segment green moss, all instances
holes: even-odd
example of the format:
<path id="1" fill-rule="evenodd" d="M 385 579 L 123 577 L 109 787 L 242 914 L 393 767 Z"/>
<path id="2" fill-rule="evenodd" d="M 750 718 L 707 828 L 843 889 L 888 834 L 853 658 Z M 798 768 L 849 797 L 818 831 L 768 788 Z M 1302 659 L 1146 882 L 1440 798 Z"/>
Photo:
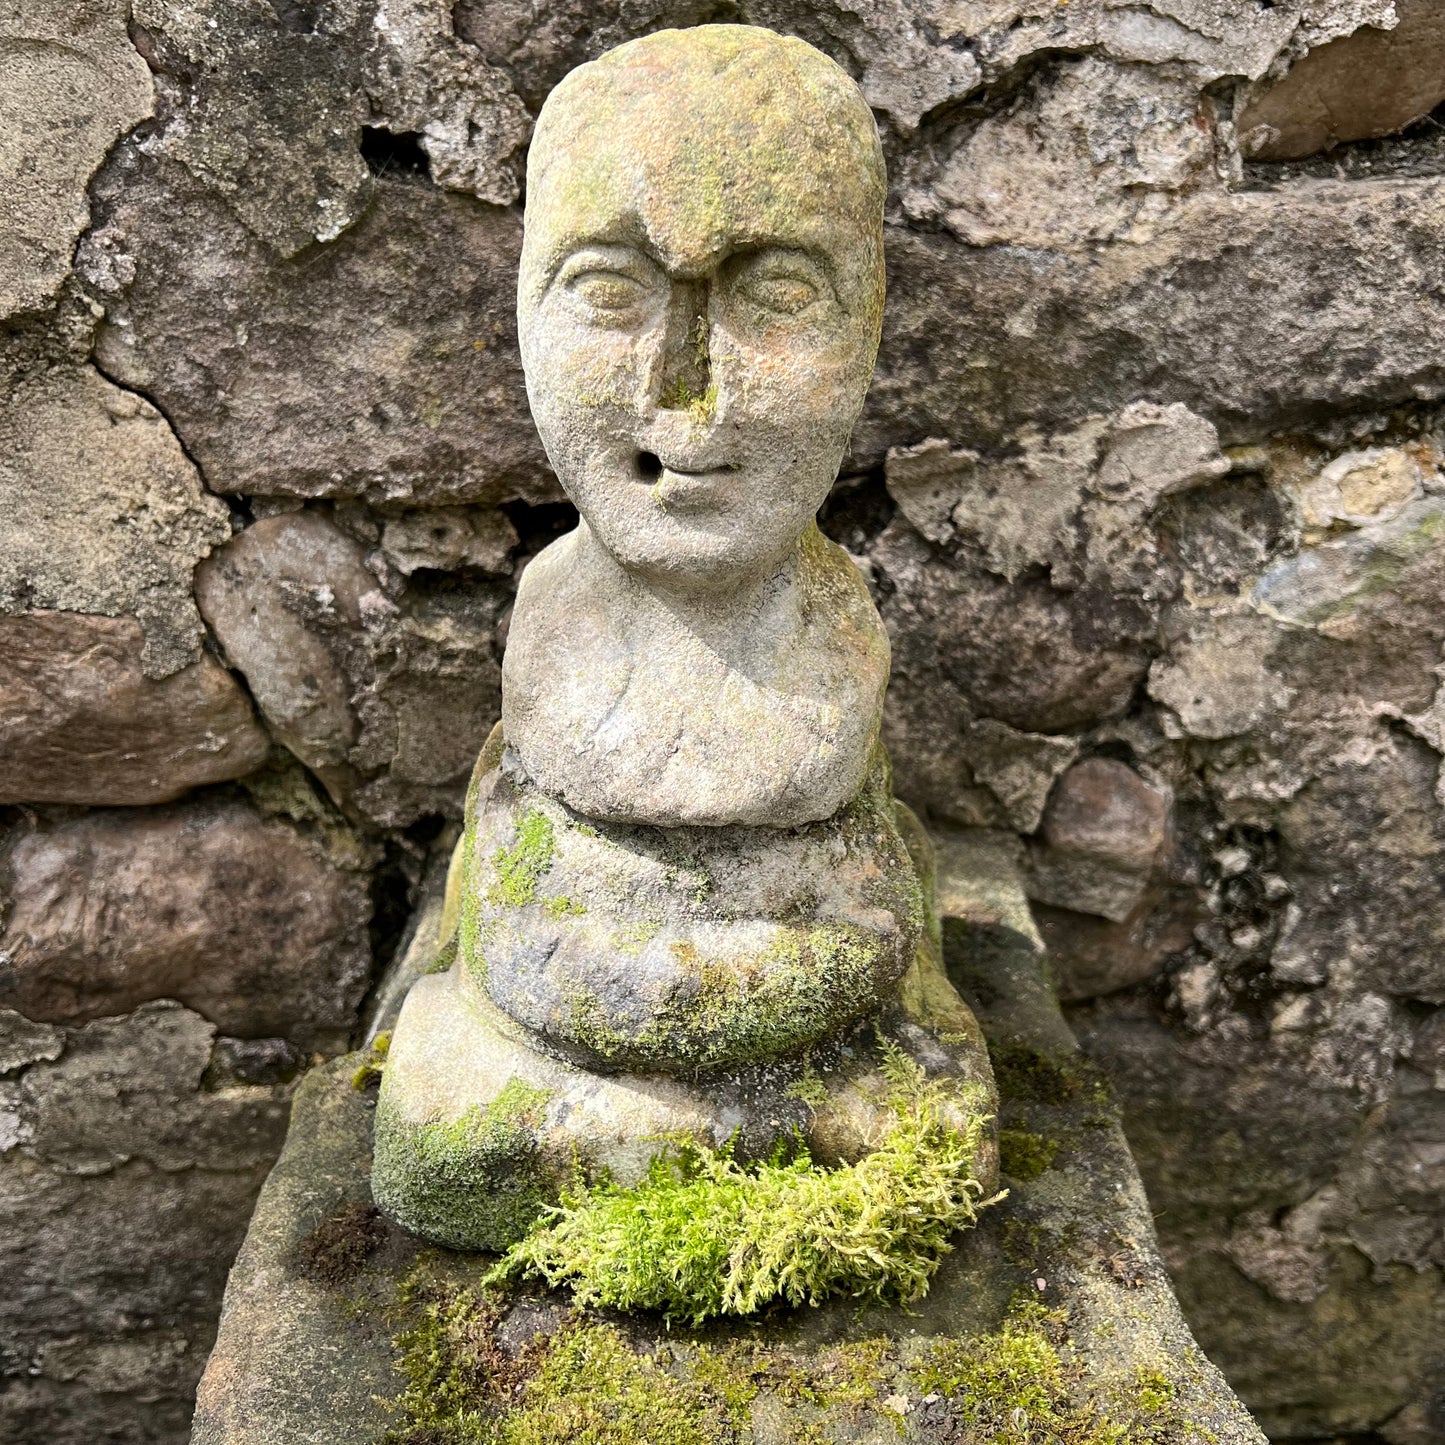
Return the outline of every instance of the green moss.
<path id="1" fill-rule="evenodd" d="M 981 1206 L 975 1161 L 986 1119 L 973 1113 L 962 1130 L 947 1122 L 957 1100 L 947 1084 L 928 1080 L 895 1046 L 885 1045 L 884 1067 L 892 1084 L 893 1123 L 875 1151 L 856 1163 L 831 1170 L 818 1167 L 801 1149 L 796 1158 L 741 1165 L 730 1153 L 685 1141 L 658 1157 L 644 1182 L 628 1189 L 607 1185 L 573 1191 L 511 1249 L 489 1278 L 494 1283 L 531 1276 L 572 1287 L 579 1303 L 661 1311 L 671 1320 L 750 1314 L 775 1301 L 814 1305 L 837 1293 L 906 1303 L 924 1295 L 957 1230 L 973 1223 Z"/>
<path id="2" fill-rule="evenodd" d="M 946 1339 L 930 1343 L 914 1371 L 914 1384 L 920 1392 L 944 1395 L 957 1426 L 996 1445 L 1175 1445 L 1202 1437 L 1177 1408 L 1172 1384 L 1159 1370 L 1139 1368 L 1129 1382 L 1098 1387 L 1067 1346 L 1064 1315 L 1027 1301 L 1015 1308 L 998 1333 L 966 1340 Z"/>
<path id="3" fill-rule="evenodd" d="M 563 1179 L 542 1156 L 537 1131 L 549 1095 L 513 1077 L 486 1108 L 474 1107 L 456 1119 L 416 1126 L 397 1117 L 383 1099 L 378 1109 L 372 1182 L 377 1202 L 404 1227 L 460 1249 L 503 1249 L 524 1233 L 544 1208 L 557 1198 Z"/>
<path id="4" fill-rule="evenodd" d="M 1021 1182 L 1027 1182 L 1037 1178 L 1053 1165 L 1059 1150 L 1059 1141 L 1040 1134 L 1017 1129 L 1002 1129 L 999 1134 L 1000 1166 L 1004 1173 Z"/>
<path id="5" fill-rule="evenodd" d="M 1107 1081 L 1083 1056 L 1075 1054 L 1048 1054 L 1021 1043 L 1005 1043 L 990 1046 L 990 1056 L 1000 1096 L 1004 1100 L 1062 1106 L 1083 1099 L 1105 1106 L 1111 1101 Z"/>
<path id="6" fill-rule="evenodd" d="M 359 1092 L 379 1083 L 382 1077 L 392 1035 L 389 1029 L 378 1034 L 371 1044 L 366 1059 L 354 1072 L 351 1079 L 352 1088 Z"/>
<path id="7" fill-rule="evenodd" d="M 493 860 L 496 880 L 489 891 L 491 901 L 504 906 L 523 907 L 535 901 L 538 880 L 550 869 L 555 853 L 555 832 L 551 819 L 538 810 L 532 809 L 523 814 L 516 825 L 516 841 L 512 847 L 498 849 Z"/>
<path id="8" fill-rule="evenodd" d="M 696 991 L 679 989 L 637 1035 L 624 1033 L 611 1025 L 600 1002 L 580 992 L 570 999 L 572 1035 L 608 1064 L 643 1067 L 662 1056 L 689 1060 L 697 1072 L 795 1054 L 855 1015 L 858 998 L 874 994 L 885 944 L 874 932 L 854 925 L 829 924 L 787 929 L 750 964 L 737 958 L 715 963 L 685 943 L 673 944 L 673 957 L 699 981 Z"/>
<path id="9" fill-rule="evenodd" d="M 525 1386 L 519 1407 L 499 1421 L 490 1439 L 497 1445 L 731 1445 L 744 1422 L 736 1405 L 704 1383 L 666 1367 L 654 1356 L 633 1352 L 615 1327 L 594 1324 L 574 1327 L 556 1340 L 537 1372 Z"/>
<path id="10" fill-rule="evenodd" d="M 815 1109 L 820 1107 L 828 1101 L 829 1095 L 827 1086 L 821 1076 L 809 1066 L 802 1073 L 784 1092 L 786 1097 L 795 1099 Z"/>
<path id="11" fill-rule="evenodd" d="M 494 1338 L 500 1312 L 469 1291 L 434 1282 L 419 1273 L 401 1285 L 402 1305 L 415 1312 L 413 1323 L 395 1338 L 399 1354 L 398 1366 L 406 1384 L 402 1394 L 390 1407 L 402 1420 L 385 1437 L 385 1445 L 466 1445 L 493 1440 L 492 1421 L 497 1406 L 524 1380 L 533 1362 L 525 1349 L 519 1357 L 502 1351 Z"/>

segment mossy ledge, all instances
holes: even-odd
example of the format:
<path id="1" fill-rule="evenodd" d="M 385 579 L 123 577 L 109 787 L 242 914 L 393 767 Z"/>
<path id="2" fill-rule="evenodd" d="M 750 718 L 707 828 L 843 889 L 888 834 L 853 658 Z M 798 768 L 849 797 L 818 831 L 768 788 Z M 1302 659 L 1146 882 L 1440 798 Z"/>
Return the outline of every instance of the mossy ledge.
<path id="1" fill-rule="evenodd" d="M 685 1141 L 655 1159 L 645 1180 L 633 1187 L 575 1187 L 508 1251 L 486 1282 L 494 1285 L 531 1276 L 571 1288 L 578 1303 L 624 1310 L 651 1310 L 696 1324 L 715 1316 L 747 1316 L 775 1303 L 816 1306 L 836 1294 L 906 1304 L 923 1297 L 958 1231 L 973 1224 L 985 1205 L 977 1158 L 988 1118 L 961 1099 L 955 1085 L 930 1079 L 894 1045 L 880 1039 L 894 1122 L 863 1159 L 831 1170 L 817 1166 L 801 1147 L 795 1156 L 742 1165 L 729 1152 Z"/>
<path id="2" fill-rule="evenodd" d="M 1082 1363 L 1071 1341 L 1066 1314 L 1020 1299 L 995 1333 L 908 1343 L 873 1337 L 802 1353 L 755 1338 L 710 1342 L 680 1336 L 665 1350 L 637 1344 L 617 1326 L 577 1314 L 564 1317 L 550 1335 L 535 1334 L 518 1348 L 502 1344 L 505 1308 L 495 1296 L 417 1277 L 402 1286 L 414 1322 L 395 1338 L 405 1389 L 392 1407 L 398 1417 L 385 1445 L 739 1445 L 754 1440 L 755 1405 L 764 1394 L 788 1411 L 788 1440 L 804 1445 L 853 1436 L 869 1418 L 907 1438 L 992 1442 L 996 1445 L 1210 1445 L 1211 1431 L 1190 1421 L 1161 1362 L 1136 1364 L 1126 1373 L 1100 1380 Z"/>

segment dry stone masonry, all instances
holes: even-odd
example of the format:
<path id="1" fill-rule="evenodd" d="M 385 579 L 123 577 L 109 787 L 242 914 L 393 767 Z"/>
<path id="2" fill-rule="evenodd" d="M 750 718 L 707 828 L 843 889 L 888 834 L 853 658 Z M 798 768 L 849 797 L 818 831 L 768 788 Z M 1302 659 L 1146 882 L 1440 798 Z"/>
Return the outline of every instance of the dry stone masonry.
<path id="1" fill-rule="evenodd" d="M 497 717 L 513 599 L 530 559 L 575 524 L 526 406 L 515 299 L 526 154 L 541 104 L 569 70 L 644 32 L 719 21 L 761 24 L 819 47 L 858 83 L 878 122 L 890 178 L 883 239 L 888 282 L 877 371 L 820 523 L 860 564 L 892 649 L 883 725 L 898 794 L 929 822 L 982 830 L 1017 859 L 1080 1041 L 1114 1080 L 1175 1282 L 1194 1331 L 1275 1439 L 1430 1445 L 1445 1432 L 1442 1210 L 1445 1182 L 1441 624 L 1445 425 L 1445 148 L 1439 126 L 1439 9 L 1425 0 L 976 0 L 521 3 L 496 0 L 36 0 L 0 20 L 0 988 L 1 1435 L 58 1442 L 182 1441 L 230 1259 L 281 1133 L 286 1094 L 308 1055 L 344 1049 L 424 870 L 445 866 L 471 765 Z"/>

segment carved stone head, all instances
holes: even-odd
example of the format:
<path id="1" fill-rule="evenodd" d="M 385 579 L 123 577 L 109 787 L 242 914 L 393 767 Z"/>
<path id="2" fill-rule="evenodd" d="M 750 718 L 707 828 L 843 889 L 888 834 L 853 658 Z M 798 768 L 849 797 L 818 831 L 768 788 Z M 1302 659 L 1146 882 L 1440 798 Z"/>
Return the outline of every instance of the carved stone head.
<path id="1" fill-rule="evenodd" d="M 884 164 L 872 114 L 851 78 L 804 42 L 755 27 L 720 25 L 654 33 L 569 73 L 543 106 L 531 148 L 518 308 L 521 346 L 533 414 L 557 474 L 600 544 L 636 577 L 669 587 L 706 593 L 764 573 L 795 547 L 832 485 L 872 374 L 882 316 Z"/>

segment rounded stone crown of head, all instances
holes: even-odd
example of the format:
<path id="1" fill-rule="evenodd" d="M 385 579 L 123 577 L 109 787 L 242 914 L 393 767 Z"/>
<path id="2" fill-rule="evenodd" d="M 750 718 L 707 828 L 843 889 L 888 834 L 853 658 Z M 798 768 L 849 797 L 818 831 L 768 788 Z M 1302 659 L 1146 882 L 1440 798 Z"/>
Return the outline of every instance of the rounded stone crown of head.
<path id="1" fill-rule="evenodd" d="M 543 791 L 594 818 L 658 825 L 798 825 L 830 817 L 861 788 L 878 735 L 888 664 L 887 640 L 860 573 L 814 521 L 838 472 L 873 372 L 882 320 L 884 163 L 872 112 L 848 74 L 804 42 L 750 26 L 714 25 L 649 34 L 571 72 L 545 101 L 531 147 L 518 305 L 519 336 L 533 415 L 557 475 L 580 512 L 579 527 L 535 558 L 520 584 L 503 670 L 503 730 L 524 770 Z"/>
<path id="2" fill-rule="evenodd" d="M 518 312 L 531 408 L 556 472 L 597 541 L 626 569 L 680 588 L 725 586 L 786 556 L 813 519 L 837 473 L 873 371 L 882 316 L 884 164 L 873 116 L 856 85 L 834 62 L 804 42 L 753 26 L 713 25 L 651 33 L 571 72 L 546 99 L 530 151 Z"/>

